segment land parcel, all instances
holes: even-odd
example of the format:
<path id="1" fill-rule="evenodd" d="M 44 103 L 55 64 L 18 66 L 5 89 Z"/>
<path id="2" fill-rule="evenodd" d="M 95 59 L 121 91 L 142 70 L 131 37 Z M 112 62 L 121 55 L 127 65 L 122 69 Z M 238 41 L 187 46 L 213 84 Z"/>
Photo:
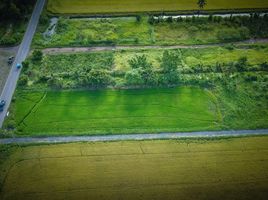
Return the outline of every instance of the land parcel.
<path id="1" fill-rule="evenodd" d="M 62 14 L 83 14 L 106 13 L 133 13 L 137 12 L 164 11 L 172 11 L 195 10 L 199 9 L 195 0 L 138 0 L 134 1 L 130 0 L 101 0 L 103 1 L 95 0 L 79 0 L 75 1 L 71 0 L 49 0 L 47 6 L 48 11 L 55 13 Z M 262 0 L 256 0 L 252 1 L 248 0 L 238 0 L 234 1 L 230 0 L 210 0 L 205 8 L 205 9 L 210 10 L 238 9 L 247 9 L 254 8 L 258 9 L 263 8 L 268 8 L 268 1 Z"/>

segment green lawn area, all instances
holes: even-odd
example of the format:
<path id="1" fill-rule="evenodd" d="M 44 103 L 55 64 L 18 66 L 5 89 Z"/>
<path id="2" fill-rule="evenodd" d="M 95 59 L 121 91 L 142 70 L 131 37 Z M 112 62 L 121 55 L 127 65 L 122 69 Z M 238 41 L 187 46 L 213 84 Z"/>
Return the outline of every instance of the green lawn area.
<path id="1" fill-rule="evenodd" d="M 16 101 L 14 107 L 15 121 L 19 135 L 52 135 L 75 134 L 105 134 L 128 133 L 152 133 L 156 132 L 179 131 L 212 130 L 219 129 L 221 123 L 215 100 L 206 90 L 188 87 L 179 87 L 181 88 L 165 89 L 124 90 L 77 91 L 64 91 L 41 93 L 43 92 L 30 92 L 18 91 L 16 95 Z"/>
<path id="2" fill-rule="evenodd" d="M 103 1 L 95 0 L 80 0 L 76 1 L 68 0 L 49 0 L 47 6 L 48 11 L 55 13 L 62 14 L 75 14 L 73 13 L 82 14 L 107 13 L 121 13 L 134 12 L 163 11 L 173 11 L 194 10 L 198 9 L 196 2 L 196 0 L 138 0 L 134 1 L 128 0 L 101 0 Z M 209 10 L 230 9 L 236 9 L 259 8 L 268 8 L 268 2 L 263 0 L 256 0 L 252 1 L 248 0 L 238 0 L 234 1 L 228 0 L 210 0 L 205 8 L 205 9 Z"/>

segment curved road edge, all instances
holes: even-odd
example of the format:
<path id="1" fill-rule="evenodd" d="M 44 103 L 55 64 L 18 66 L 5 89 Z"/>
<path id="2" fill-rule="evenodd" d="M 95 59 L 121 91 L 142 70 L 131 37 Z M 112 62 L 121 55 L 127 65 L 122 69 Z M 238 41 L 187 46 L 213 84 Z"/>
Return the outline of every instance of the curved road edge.
<path id="1" fill-rule="evenodd" d="M 260 129 L 258 130 L 241 130 L 219 131 L 213 131 L 191 132 L 165 133 L 153 134 L 138 134 L 116 135 L 110 135 L 88 136 L 68 136 L 60 137 L 62 136 L 56 137 L 42 137 L 38 138 L 33 137 L 11 138 L 0 139 L 0 144 L 30 144 L 55 143 L 53 144 L 60 143 L 85 142 L 104 142 L 117 141 L 132 140 L 136 141 L 145 140 L 153 140 L 170 139 L 205 138 L 212 138 L 231 137 L 254 136 L 268 135 L 268 129 Z"/>

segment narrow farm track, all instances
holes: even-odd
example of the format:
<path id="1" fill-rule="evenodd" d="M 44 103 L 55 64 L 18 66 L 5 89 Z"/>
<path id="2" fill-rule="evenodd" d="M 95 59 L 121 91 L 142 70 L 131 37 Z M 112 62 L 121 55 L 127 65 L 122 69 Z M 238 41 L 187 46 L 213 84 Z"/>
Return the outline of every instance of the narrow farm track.
<path id="1" fill-rule="evenodd" d="M 103 142 L 112 141 L 135 140 L 137 141 L 142 140 L 154 140 L 169 139 L 192 138 L 209 138 L 232 137 L 253 136 L 264 135 L 268 135 L 268 129 L 261 129 L 259 130 L 246 130 L 214 131 L 190 132 L 169 133 L 151 134 L 139 134 L 117 135 L 91 136 L 78 136 L 56 137 L 48 137 L 36 138 L 30 137 L 12 138 L 0 139 L 0 144 L 17 144 L 38 143 L 61 143 L 84 142 Z"/>
<path id="2" fill-rule="evenodd" d="M 48 48 L 42 49 L 43 53 L 48 54 L 64 53 L 68 53 L 73 52 L 73 53 L 78 52 L 92 52 L 101 51 L 122 50 L 129 50 L 150 49 L 199 49 L 212 47 L 223 46 L 232 44 L 236 45 L 259 44 L 266 44 L 268 43 L 268 39 L 251 39 L 246 41 L 227 43 L 210 44 L 200 45 L 183 45 L 163 46 L 156 45 L 150 46 L 141 45 L 137 46 L 114 46 L 84 47 L 66 47 Z"/>

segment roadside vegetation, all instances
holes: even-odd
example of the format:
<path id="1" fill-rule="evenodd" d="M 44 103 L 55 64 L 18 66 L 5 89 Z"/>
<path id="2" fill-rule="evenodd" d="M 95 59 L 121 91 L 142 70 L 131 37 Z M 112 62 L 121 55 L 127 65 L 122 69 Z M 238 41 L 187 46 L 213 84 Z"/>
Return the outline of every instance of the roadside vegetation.
<path id="1" fill-rule="evenodd" d="M 174 12 L 183 11 L 198 10 L 197 0 L 171 0 L 163 2 L 163 0 L 138 0 L 134 1 L 128 0 L 104 0 L 100 1 L 96 0 L 79 0 L 74 2 L 69 0 L 49 0 L 47 7 L 48 11 L 58 14 L 92 14 L 90 15 L 99 14 L 115 14 L 122 13 L 153 12 Z M 210 0 L 204 8 L 206 10 L 225 10 L 232 9 L 230 10 L 247 9 L 263 9 L 268 8 L 268 2 L 263 0 L 238 0 L 234 1 L 228 0 Z"/>
<path id="2" fill-rule="evenodd" d="M 189 45 L 194 44 L 206 44 L 221 43 L 241 41 L 249 39 L 264 38 L 268 38 L 268 15 L 261 16 L 258 14 L 253 14 L 250 16 L 238 16 L 222 17 L 218 16 L 177 18 L 167 17 L 156 17 L 152 16 L 148 17 L 144 16 L 113 18 L 102 18 L 96 19 L 92 18 L 72 19 L 61 17 L 57 23 L 55 33 L 48 37 L 44 37 L 44 33 L 49 27 L 49 21 L 46 15 L 44 14 L 39 27 L 38 32 L 35 37 L 33 45 L 40 48 L 51 47 L 74 46 L 107 46 L 114 45 L 172 45 L 185 44 Z"/>
<path id="3" fill-rule="evenodd" d="M 14 45 L 18 44 L 22 40 L 26 27 L 26 25 L 30 17 L 31 12 L 36 1 L 37 0 L 12 0 L 8 1 L 6 0 L 0 0 L 0 45 L 8 46 L 9 45 Z"/>
<path id="4" fill-rule="evenodd" d="M 129 200 L 149 199 L 153 196 L 154 200 L 171 199 L 181 199 L 196 200 L 219 199 L 223 200 L 236 199 L 266 199 L 268 193 L 266 189 L 268 185 L 267 169 L 268 161 L 268 137 L 250 137 L 246 138 L 233 138 L 221 140 L 216 139 L 210 140 L 174 140 L 152 141 L 136 141 L 85 143 L 50 145 L 41 145 L 22 147 L 16 151 L 16 156 L 12 156 L 7 159 L 9 164 L 9 171 L 0 171 L 0 174 L 7 174 L 0 196 L 1 200 L 22 199 L 62 199 L 67 196 L 72 199 L 117 200 L 122 196 Z M 2 153 L 0 148 L 0 158 Z"/>

